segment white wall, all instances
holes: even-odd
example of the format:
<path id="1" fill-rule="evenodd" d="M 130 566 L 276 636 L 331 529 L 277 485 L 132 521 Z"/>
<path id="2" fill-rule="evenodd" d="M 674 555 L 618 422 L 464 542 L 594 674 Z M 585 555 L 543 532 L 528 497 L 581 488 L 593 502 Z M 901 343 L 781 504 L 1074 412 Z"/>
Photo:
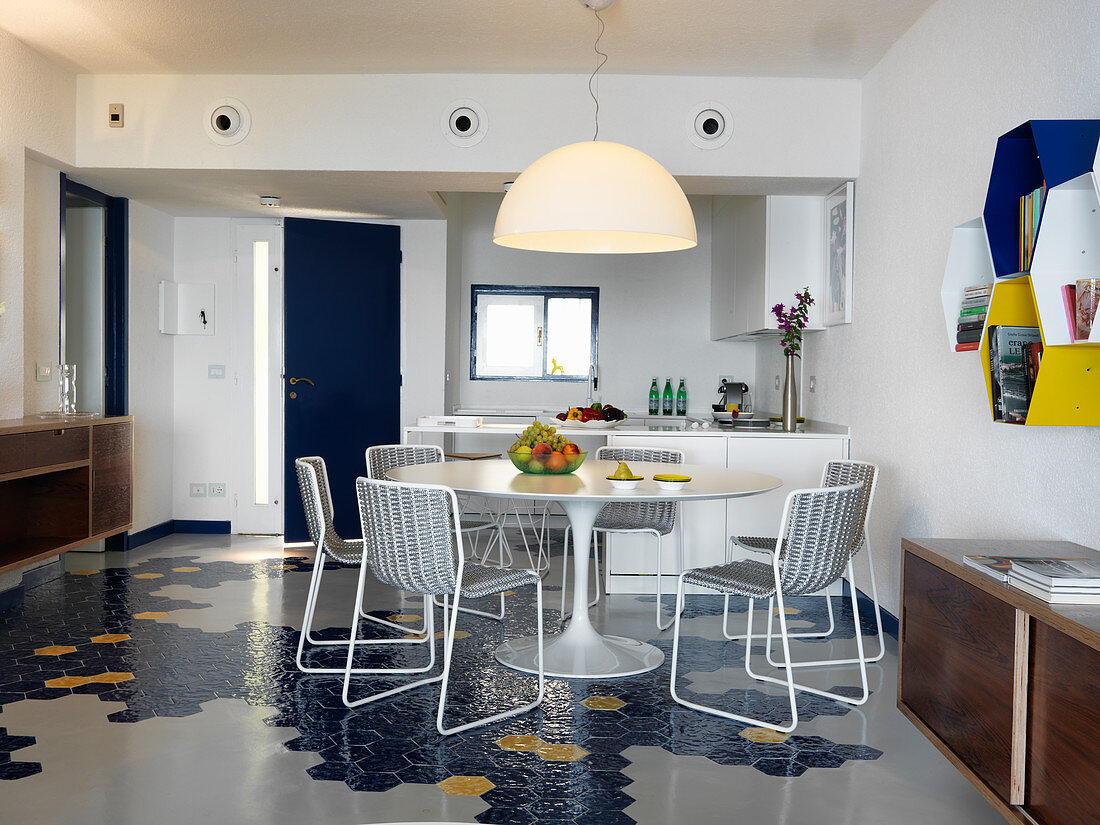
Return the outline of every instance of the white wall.
<path id="1" fill-rule="evenodd" d="M 457 402 L 464 407 L 527 407 L 564 408 L 585 401 L 585 383 L 532 382 L 469 380 L 470 288 L 473 283 L 596 286 L 600 288 L 599 355 L 601 399 L 627 409 L 646 409 L 652 376 L 658 376 L 661 388 L 669 375 L 676 385 L 681 375 L 687 379 L 690 412 L 709 415 L 721 374 L 730 374 L 753 385 L 755 366 L 753 344 L 710 341 L 711 197 L 691 197 L 700 242 L 696 248 L 680 252 L 642 255 L 565 255 L 508 249 L 492 244 L 492 227 L 503 195 L 466 193 L 462 197 L 461 224 L 461 300 L 458 319 L 448 318 L 448 324 L 458 331 Z"/>
<path id="2" fill-rule="evenodd" d="M 22 372 L 23 376 L 23 408 L 27 414 L 57 409 L 58 401 L 56 365 L 59 359 L 60 226 L 60 170 L 29 157 L 25 159 L 24 188 L 24 265 L 27 276 L 23 283 L 24 313 Z M 50 382 L 36 382 L 36 361 L 54 365 Z M 0 319 L 0 329 L 12 318 L 13 305 L 9 302 L 9 312 Z"/>
<path id="3" fill-rule="evenodd" d="M 40 305 L 38 279 L 58 279 L 58 262 L 41 253 L 41 242 L 51 234 L 56 240 L 59 230 L 59 208 L 48 216 L 48 188 L 31 195 L 31 214 L 40 221 L 32 231 L 30 256 L 24 259 L 24 234 L 28 206 L 24 183 L 29 149 L 41 154 L 33 160 L 43 160 L 42 155 L 70 163 L 75 155 L 75 77 L 45 59 L 6 32 L 0 30 L 0 193 L 0 302 L 6 304 L 6 313 L 0 316 L 0 420 L 24 415 L 25 357 L 26 353 L 25 324 L 49 339 L 48 310 Z M 34 168 L 32 174 L 39 183 L 47 176 L 41 169 Z M 29 283 L 33 300 L 24 300 L 25 282 Z M 52 348 L 32 347 L 56 354 L 56 336 Z M 52 304 L 56 313 L 57 299 L 55 292 Z M 54 178 L 54 190 L 60 186 Z"/>
<path id="4" fill-rule="evenodd" d="M 161 280 L 173 280 L 174 222 L 172 217 L 135 201 L 129 202 L 129 409 L 134 418 L 134 448 L 133 533 L 172 519 L 174 392 L 174 365 L 172 339 L 158 332 L 158 285 Z"/>
<path id="5" fill-rule="evenodd" d="M 83 167 L 337 169 L 515 173 L 554 147 L 591 137 L 593 112 L 587 89 L 587 75 L 484 75 L 428 74 L 356 76 L 81 75 L 77 94 L 78 164 Z M 600 138 L 625 142 L 656 157 L 675 174 L 847 178 L 858 173 L 859 82 L 855 81 L 787 78 L 718 78 L 603 75 L 600 82 Z M 711 151 L 696 148 L 688 138 L 688 115 L 695 104 L 709 100 L 721 101 L 733 112 L 735 133 L 727 146 Z M 440 121 L 450 103 L 468 97 L 483 105 L 490 120 L 487 135 L 476 147 L 458 148 L 443 138 Z M 208 108 L 227 96 L 241 99 L 251 111 L 252 129 L 246 140 L 233 147 L 215 145 L 203 128 Z M 104 115 L 110 102 L 126 104 L 126 128 L 109 129 Z"/>
<path id="6" fill-rule="evenodd" d="M 818 392 L 806 397 L 810 416 L 852 424 L 852 457 L 880 463 L 882 474 L 870 532 L 887 607 L 897 611 L 901 536 L 1057 538 L 1100 547 L 1100 507 L 1095 491 L 1099 478 L 1100 428 L 1028 428 L 990 423 L 981 366 L 975 353 L 946 353 L 939 293 L 951 228 L 981 213 L 997 137 L 1027 119 L 1096 117 L 1100 109 L 1100 3 L 1047 0 L 941 0 L 919 19 L 865 79 L 863 102 L 863 164 L 855 194 L 854 324 L 820 333 L 808 351 L 805 373 L 818 375 Z"/>

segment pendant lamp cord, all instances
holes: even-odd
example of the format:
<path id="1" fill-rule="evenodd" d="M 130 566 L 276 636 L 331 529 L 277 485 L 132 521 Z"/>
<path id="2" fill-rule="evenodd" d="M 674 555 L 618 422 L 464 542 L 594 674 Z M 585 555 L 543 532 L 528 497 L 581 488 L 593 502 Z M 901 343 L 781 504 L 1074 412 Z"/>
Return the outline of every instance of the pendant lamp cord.
<path id="1" fill-rule="evenodd" d="M 593 141 L 598 140 L 599 128 L 599 113 L 598 86 L 597 75 L 608 59 L 608 55 L 600 50 L 599 45 L 605 29 L 605 25 L 598 10 L 594 10 L 597 23 L 597 35 L 593 47 L 594 51 L 597 56 L 597 64 L 589 79 L 589 91 L 595 106 L 595 120 Z"/>

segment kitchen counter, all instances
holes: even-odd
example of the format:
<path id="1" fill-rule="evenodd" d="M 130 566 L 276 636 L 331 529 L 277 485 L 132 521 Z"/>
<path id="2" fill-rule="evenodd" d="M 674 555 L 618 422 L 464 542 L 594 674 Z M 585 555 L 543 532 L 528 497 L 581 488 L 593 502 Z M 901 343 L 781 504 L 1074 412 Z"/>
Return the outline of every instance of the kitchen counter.
<path id="1" fill-rule="evenodd" d="M 649 425 L 633 425 L 630 419 L 616 427 L 607 429 L 588 429 L 576 427 L 559 427 L 560 432 L 570 437 L 579 436 L 643 435 L 657 434 L 678 438 L 686 438 L 712 436 L 792 439 L 850 436 L 849 427 L 822 422 L 808 421 L 801 432 L 791 433 L 764 428 L 720 428 L 714 425 L 706 429 L 687 429 L 682 418 L 675 424 Z M 516 433 L 526 425 L 519 423 L 499 423 L 487 422 L 478 427 L 436 426 L 413 426 L 404 428 L 405 440 L 412 434 L 436 433 L 441 434 L 475 434 L 490 435 L 498 433 Z M 556 420 L 540 417 L 544 423 L 559 424 Z"/>

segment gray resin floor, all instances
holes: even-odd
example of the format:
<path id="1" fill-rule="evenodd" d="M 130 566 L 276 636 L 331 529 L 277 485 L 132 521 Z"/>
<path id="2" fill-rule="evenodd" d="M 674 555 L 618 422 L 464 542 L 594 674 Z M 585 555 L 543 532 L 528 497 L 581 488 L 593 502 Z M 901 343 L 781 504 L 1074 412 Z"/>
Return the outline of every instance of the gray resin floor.
<path id="1" fill-rule="evenodd" d="M 994 825 L 1003 820 L 895 708 L 896 646 L 891 638 L 886 657 L 869 673 L 873 695 L 860 709 L 805 696 L 799 700 L 805 720 L 789 738 L 696 713 L 670 701 L 667 663 L 651 674 L 612 681 L 548 680 L 547 700 L 538 711 L 452 737 L 440 738 L 434 728 L 435 685 L 355 710 L 341 705 L 338 677 L 300 675 L 292 663 L 312 564 L 310 551 L 267 538 L 172 536 L 125 555 L 69 553 L 64 577 L 28 590 L 23 605 L 0 611 L 0 818 L 10 823 L 262 823 L 501 822 L 644 823 L 697 822 Z M 750 680 L 741 668 L 742 645 L 721 640 L 717 598 L 690 603 L 684 624 L 682 694 L 766 713 L 782 710 L 783 695 Z M 531 692 L 531 679 L 499 667 L 490 654 L 502 638 L 532 632 L 530 597 L 517 591 L 504 624 L 463 616 L 458 627 L 470 633 L 456 642 L 455 715 L 492 712 Z M 644 638 L 669 651 L 672 632 L 656 633 L 653 598 L 620 595 L 606 599 L 594 611 L 596 626 L 607 633 Z M 357 571 L 327 568 L 316 628 L 346 627 Z M 421 616 L 420 602 L 373 583 L 367 603 L 378 616 Z M 793 601 L 792 628 L 821 627 L 821 598 Z M 796 644 L 794 657 L 852 655 L 851 630 L 847 641 Z M 822 687 L 859 684 L 856 668 L 837 668 L 812 679 Z M 557 603 L 557 566 L 545 582 L 548 607 Z M 545 628 L 556 628 L 556 612 L 545 611 Z M 337 663 L 324 652 L 314 663 Z"/>

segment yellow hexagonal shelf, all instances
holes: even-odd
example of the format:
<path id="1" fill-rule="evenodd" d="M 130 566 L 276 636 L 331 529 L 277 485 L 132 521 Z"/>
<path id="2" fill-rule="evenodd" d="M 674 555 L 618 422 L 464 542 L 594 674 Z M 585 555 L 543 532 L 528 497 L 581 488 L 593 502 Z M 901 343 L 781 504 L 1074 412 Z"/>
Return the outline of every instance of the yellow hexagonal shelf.
<path id="1" fill-rule="evenodd" d="M 50 656 L 58 656 L 69 653 L 75 652 L 76 648 L 72 646 L 49 645 L 45 647 L 37 649 L 33 652 L 37 655 Z"/>
<path id="2" fill-rule="evenodd" d="M 523 752 L 534 752 L 540 747 L 547 744 L 540 737 L 533 735 L 508 735 L 494 742 L 502 749 Z"/>
<path id="3" fill-rule="evenodd" d="M 564 743 L 558 744 L 545 743 L 534 751 L 543 759 L 549 761 L 577 761 L 588 755 L 588 751 L 573 744 Z"/>
<path id="4" fill-rule="evenodd" d="M 105 644 L 110 644 L 128 640 L 132 637 L 128 634 L 103 634 L 91 638 L 90 641 L 94 643 Z"/>
<path id="5" fill-rule="evenodd" d="M 453 776 L 436 784 L 448 795 L 473 796 L 479 796 L 493 789 L 495 785 L 483 776 Z"/>
<path id="6" fill-rule="evenodd" d="M 594 696 L 584 699 L 579 703 L 592 710 L 618 710 L 627 704 L 616 697 L 600 696 Z"/>

